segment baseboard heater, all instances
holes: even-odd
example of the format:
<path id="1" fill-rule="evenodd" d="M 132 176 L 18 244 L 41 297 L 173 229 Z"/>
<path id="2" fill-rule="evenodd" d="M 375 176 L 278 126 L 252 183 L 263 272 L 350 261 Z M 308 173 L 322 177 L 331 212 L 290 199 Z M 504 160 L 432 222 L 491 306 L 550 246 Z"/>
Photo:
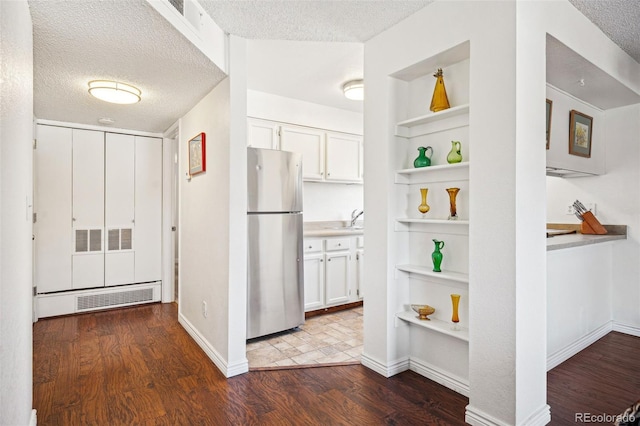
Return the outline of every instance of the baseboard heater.
<path id="1" fill-rule="evenodd" d="M 54 294 L 44 294 L 36 296 L 37 317 L 42 318 L 105 309 L 129 306 L 140 304 L 161 301 L 161 281 L 149 283 L 140 284 L 104 289 L 83 290 Z"/>
<path id="2" fill-rule="evenodd" d="M 121 291 L 112 293 L 99 294 L 82 296 L 76 296 L 76 309 L 78 312 L 87 311 L 102 308 L 135 304 L 143 302 L 149 302 L 153 301 L 153 288 L 147 288 L 145 289 Z"/>

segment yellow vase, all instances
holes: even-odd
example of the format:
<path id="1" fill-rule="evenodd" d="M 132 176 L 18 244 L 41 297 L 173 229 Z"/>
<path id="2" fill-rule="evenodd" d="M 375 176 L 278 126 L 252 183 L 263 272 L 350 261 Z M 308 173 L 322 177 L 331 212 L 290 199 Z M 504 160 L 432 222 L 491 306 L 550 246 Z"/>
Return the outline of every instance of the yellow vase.
<path id="1" fill-rule="evenodd" d="M 430 111 L 436 112 L 450 108 L 450 107 L 445 87 L 443 77 L 443 73 L 440 67 L 434 76 L 436 79 L 436 83 L 433 94 L 430 106 Z"/>
<path id="2" fill-rule="evenodd" d="M 430 210 L 430 206 L 427 203 L 427 198 L 428 188 L 420 188 L 421 195 L 422 201 L 418 208 L 419 211 L 424 214 L 428 212 Z"/>
<path id="3" fill-rule="evenodd" d="M 456 202 L 456 196 L 460 189 L 458 188 L 447 188 L 446 191 L 447 191 L 449 195 L 450 207 L 450 214 L 448 218 L 450 220 L 456 220 L 458 219 Z"/>
<path id="4" fill-rule="evenodd" d="M 457 325 L 459 321 L 459 313 L 458 315 L 459 308 L 460 294 L 451 294 L 452 306 L 453 310 L 452 315 L 452 322 L 454 323 L 454 327 L 452 327 L 456 330 L 458 329 Z"/>

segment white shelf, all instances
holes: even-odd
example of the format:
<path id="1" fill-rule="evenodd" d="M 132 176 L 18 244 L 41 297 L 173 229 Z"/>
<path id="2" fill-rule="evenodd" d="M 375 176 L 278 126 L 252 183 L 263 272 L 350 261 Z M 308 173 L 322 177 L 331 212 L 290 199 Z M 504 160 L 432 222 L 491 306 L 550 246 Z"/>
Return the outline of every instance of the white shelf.
<path id="1" fill-rule="evenodd" d="M 401 271 L 421 276 L 436 278 L 443 280 L 459 282 L 464 283 L 469 283 L 469 278 L 468 274 L 459 273 L 450 271 L 442 270 L 442 272 L 435 272 L 429 267 L 417 265 L 405 264 L 400 265 L 396 265 L 396 268 Z"/>
<path id="2" fill-rule="evenodd" d="M 396 123 L 398 127 L 404 127 L 409 128 L 420 125 L 425 124 L 431 123 L 442 120 L 447 119 L 458 115 L 469 114 L 469 104 L 453 107 L 437 112 L 416 117 Z"/>
<path id="3" fill-rule="evenodd" d="M 469 180 L 468 170 L 469 168 L 469 161 L 459 163 L 439 165 L 417 168 L 401 169 L 396 171 L 395 179 L 395 183 L 404 184 L 451 181 L 462 180 Z"/>
<path id="4" fill-rule="evenodd" d="M 469 332 L 467 328 L 460 327 L 460 330 L 452 330 L 453 323 L 439 320 L 438 319 L 420 320 L 415 312 L 411 311 L 405 311 L 396 314 L 396 317 L 411 324 L 426 328 L 467 342 L 469 341 Z"/>
<path id="5" fill-rule="evenodd" d="M 458 163 L 449 164 L 430 166 L 417 168 L 413 168 L 397 170 L 396 173 L 400 175 L 412 175 L 424 173 L 433 173 L 446 170 L 463 169 L 469 167 L 469 162 L 462 162 Z"/>
<path id="6" fill-rule="evenodd" d="M 469 225 L 469 220 L 460 220 L 436 219 L 404 218 L 397 218 L 397 222 L 403 223 L 407 223 L 412 224 L 410 223 L 425 224 L 435 224 L 456 225 Z"/>

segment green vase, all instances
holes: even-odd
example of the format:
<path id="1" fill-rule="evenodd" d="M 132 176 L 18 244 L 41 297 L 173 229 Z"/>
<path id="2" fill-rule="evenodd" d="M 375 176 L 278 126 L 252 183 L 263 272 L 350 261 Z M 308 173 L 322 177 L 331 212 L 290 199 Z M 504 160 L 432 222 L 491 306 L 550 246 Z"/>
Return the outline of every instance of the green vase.
<path id="1" fill-rule="evenodd" d="M 462 161 L 461 148 L 461 143 L 458 141 L 451 141 L 452 145 L 451 151 L 448 153 L 447 158 L 448 163 L 452 164 L 455 163 L 459 163 Z"/>
<path id="2" fill-rule="evenodd" d="M 419 154 L 418 156 L 414 161 L 414 166 L 415 168 L 426 167 L 431 165 L 431 162 L 430 157 L 432 156 L 433 152 L 433 151 L 432 147 L 428 146 L 426 147 L 418 147 Z M 430 154 L 429 156 L 425 155 L 427 150 L 431 150 Z"/>
<path id="3" fill-rule="evenodd" d="M 445 245 L 444 241 L 440 241 L 435 239 L 432 240 L 435 244 L 435 249 L 433 253 L 432 254 L 432 259 L 434 268 L 433 269 L 434 272 L 441 272 L 441 269 L 440 269 L 443 256 L 442 252 L 440 251 L 444 246 Z"/>

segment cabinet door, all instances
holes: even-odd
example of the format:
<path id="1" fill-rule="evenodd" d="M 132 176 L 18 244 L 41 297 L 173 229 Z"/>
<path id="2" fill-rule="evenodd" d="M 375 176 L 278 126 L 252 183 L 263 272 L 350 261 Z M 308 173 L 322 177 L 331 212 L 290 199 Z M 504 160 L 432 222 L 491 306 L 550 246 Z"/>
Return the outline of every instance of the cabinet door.
<path id="1" fill-rule="evenodd" d="M 310 310 L 319 309 L 324 306 L 324 254 L 320 253 L 310 254 L 304 256 L 304 302 L 305 312 Z"/>
<path id="2" fill-rule="evenodd" d="M 93 288 L 104 286 L 104 154 L 104 132 L 77 129 L 73 129 L 73 200 L 72 204 L 73 214 L 73 233 L 74 237 L 73 256 L 73 289 Z"/>
<path id="3" fill-rule="evenodd" d="M 44 293 L 72 289 L 72 249 L 73 245 L 72 226 L 72 130 L 67 128 L 37 125 L 37 148 L 34 153 L 35 209 L 37 220 L 34 226 L 35 242 L 35 283 L 38 293 Z"/>
<path id="4" fill-rule="evenodd" d="M 358 136 L 338 133 L 327 133 L 326 144 L 326 180 L 354 182 L 362 182 L 361 164 L 362 152 L 362 138 Z"/>
<path id="5" fill-rule="evenodd" d="M 135 251 L 135 282 L 144 282 L 161 280 L 162 247 L 162 139 L 147 137 L 135 137 L 135 225 L 134 229 Z"/>
<path id="6" fill-rule="evenodd" d="M 247 125 L 247 146 L 256 148 L 275 149 L 279 148 L 278 144 L 277 131 L 278 127 L 277 123 L 253 118 L 248 118 Z"/>
<path id="7" fill-rule="evenodd" d="M 357 289 L 357 299 L 362 300 L 364 296 L 364 291 L 363 287 L 364 279 L 364 250 L 358 250 L 356 255 L 357 271 L 357 279 L 356 283 Z"/>
<path id="8" fill-rule="evenodd" d="M 133 255 L 125 256 L 120 256 L 121 252 L 134 251 L 137 242 L 133 239 L 135 222 L 135 179 L 134 175 L 135 167 L 134 155 L 135 151 L 135 136 L 107 133 L 106 137 L 105 174 L 105 225 L 107 237 L 106 243 L 105 266 L 106 285 L 114 285 L 134 282 L 134 259 Z"/>
<path id="9" fill-rule="evenodd" d="M 303 171 L 303 179 L 319 181 L 324 178 L 324 165 L 325 161 L 324 146 L 324 132 L 317 130 L 308 128 L 289 126 L 282 126 L 280 129 L 280 149 L 286 151 L 302 153 Z"/>
<path id="10" fill-rule="evenodd" d="M 349 264 L 350 256 L 349 252 L 334 252 L 325 254 L 326 261 L 325 272 L 325 288 L 326 294 L 325 299 L 327 305 L 333 305 L 348 302 L 349 298 Z"/>

